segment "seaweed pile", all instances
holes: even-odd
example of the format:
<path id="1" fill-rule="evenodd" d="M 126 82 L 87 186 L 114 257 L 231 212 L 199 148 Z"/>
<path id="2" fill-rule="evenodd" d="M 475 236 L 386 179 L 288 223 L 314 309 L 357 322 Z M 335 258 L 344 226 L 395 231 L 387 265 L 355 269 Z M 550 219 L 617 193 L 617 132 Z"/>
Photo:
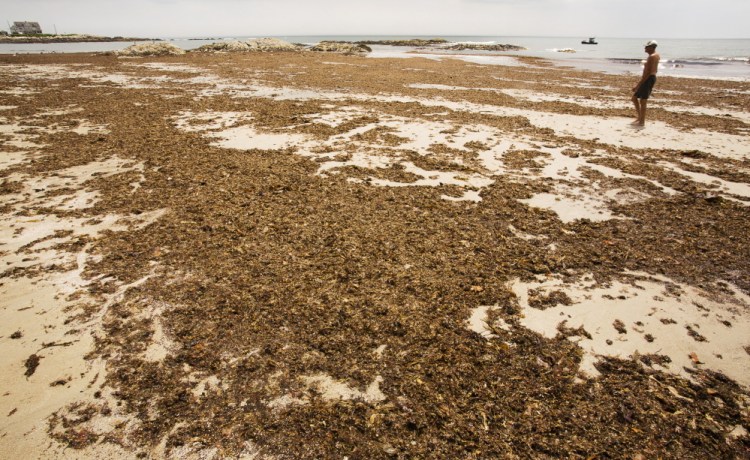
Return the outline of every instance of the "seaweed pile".
<path id="1" fill-rule="evenodd" d="M 51 88 L 45 78 L 23 81 L 34 96 L 9 96 L 3 117 L 23 117 L 64 102 L 84 108 L 80 115 L 109 127 L 107 133 L 78 136 L 50 133 L 33 161 L 2 172 L 44 173 L 114 155 L 144 164 L 139 188 L 132 188 L 133 173 L 94 178 L 85 185 L 100 192 L 99 202 L 81 214 L 93 218 L 106 213 L 137 214 L 162 209 L 169 210 L 152 225 L 103 236 L 90 243 L 89 295 L 103 300 L 126 284 L 135 286 L 108 308 L 93 356 L 106 359 L 113 402 L 104 397 L 62 410 L 49 422 L 54 438 L 75 448 L 114 442 L 145 458 L 159 449 L 231 457 L 243 454 L 269 458 L 736 458 L 749 455 L 750 442 L 741 427 L 750 427 L 747 390 L 723 375 L 694 365 L 689 380 L 651 367 L 657 357 L 604 358 L 597 364 L 601 376 L 592 380 L 579 372 L 581 349 L 568 338 L 592 332 L 563 326 L 552 339 L 521 326 L 518 299 L 509 287 L 510 280 L 589 273 L 602 285 L 629 271 L 653 273 L 718 291 L 731 284 L 750 294 L 748 273 L 750 213 L 745 203 L 722 198 L 659 165 L 684 153 L 646 149 L 641 151 L 558 136 L 523 119 L 429 107 L 406 101 L 234 96 L 228 92 L 202 96 L 200 82 L 162 82 L 160 87 L 128 87 L 105 81 L 82 89 L 83 76 L 62 77 Z M 553 212 L 529 206 L 519 201 L 552 189 L 549 181 L 497 175 L 480 193 L 481 202 L 454 202 L 440 197 L 461 195 L 455 185 L 380 187 L 372 179 L 413 180 L 398 166 L 373 172 L 348 164 L 333 174 L 319 174 L 319 160 L 292 149 L 225 149 L 203 134 L 178 129 L 173 121 L 180 113 L 248 113 L 254 127 L 265 133 L 299 133 L 324 142 L 391 116 L 433 122 L 436 117 L 460 127 L 491 126 L 513 137 L 532 137 L 538 145 L 576 145 L 575 156 L 603 149 L 613 155 L 602 162 L 649 180 L 593 178 L 607 190 L 627 185 L 650 198 L 617 206 L 618 220 L 562 222 Z M 172 59 L 231 80 L 259 74 L 266 85 L 325 91 L 395 92 L 435 97 L 435 90 L 409 88 L 413 83 L 449 84 L 470 79 L 477 85 L 498 85 L 498 74 L 516 86 L 544 71 L 543 86 L 590 74 L 537 68 L 481 68 L 455 61 L 412 60 L 405 69 L 390 60 L 365 60 L 357 56 L 339 57 L 358 66 L 337 66 L 335 74 L 313 54 L 285 53 L 278 55 L 188 55 Z M 359 135 L 429 171 L 483 172 L 476 162 L 484 146 L 476 141 L 461 148 L 433 144 L 429 155 L 396 151 L 404 139 L 377 129 Z M 66 65 L 84 62 L 103 71 L 150 79 L 165 71 L 131 66 L 105 56 L 4 56 L 3 65 Z M 704 154 L 698 169 L 748 183 L 748 160 L 731 160 Z M 506 155 L 509 172 L 539 171 L 543 153 L 517 149 Z M 738 122 L 656 112 L 656 120 L 741 130 Z M 529 106 L 487 91 L 457 91 L 449 97 L 464 101 Z M 486 337 L 466 327 L 471 310 L 480 305 L 494 306 L 486 323 L 492 334 Z M 102 435 L 88 422 L 112 413 L 112 403 L 131 418 Z M 369 113 L 337 124 L 310 121 L 320 114 L 356 106 Z M 701 81 L 664 81 L 664 86 L 696 94 Z M 571 302 L 562 294 L 534 299 L 541 308 Z M 552 113 L 569 113 L 570 103 L 537 103 Z M 164 353 L 157 359 L 148 359 L 148 350 L 161 334 Z M 357 151 L 341 144 L 332 154 L 347 158 Z M 668 184 L 677 194 L 662 194 L 650 181 Z M 613 85 L 624 85 L 623 77 L 598 76 Z M 711 83 L 735 89 L 743 83 Z M 2 90 L 21 83 L 3 80 Z M 554 242 L 554 251 L 538 240 Z M 23 270 L 2 276 L 24 276 Z"/>

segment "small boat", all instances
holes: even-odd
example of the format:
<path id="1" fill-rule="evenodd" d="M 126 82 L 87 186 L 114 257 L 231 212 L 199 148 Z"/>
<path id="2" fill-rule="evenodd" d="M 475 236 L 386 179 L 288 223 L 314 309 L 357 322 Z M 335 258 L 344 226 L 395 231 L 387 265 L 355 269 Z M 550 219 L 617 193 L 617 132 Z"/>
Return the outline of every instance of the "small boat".
<path id="1" fill-rule="evenodd" d="M 581 41 L 582 44 L 593 45 L 599 44 L 596 41 L 595 37 L 591 37 L 587 40 L 585 40 Z"/>

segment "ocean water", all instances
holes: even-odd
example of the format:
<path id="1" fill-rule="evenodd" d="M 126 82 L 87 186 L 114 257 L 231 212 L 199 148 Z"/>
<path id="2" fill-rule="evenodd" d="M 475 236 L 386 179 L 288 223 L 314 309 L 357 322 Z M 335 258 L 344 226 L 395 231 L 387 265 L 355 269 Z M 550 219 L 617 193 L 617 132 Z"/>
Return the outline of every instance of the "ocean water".
<path id="1" fill-rule="evenodd" d="M 530 56 L 548 59 L 560 64 L 588 70 L 618 74 L 640 74 L 642 62 L 647 56 L 643 49 L 646 41 L 653 38 L 659 42 L 658 51 L 662 57 L 660 68 L 661 75 L 726 79 L 750 80 L 750 39 L 660 39 L 656 37 L 647 37 L 642 39 L 597 37 L 598 45 L 585 45 L 580 42 L 589 37 L 536 37 L 514 36 L 330 36 L 281 36 L 275 37 L 294 43 L 314 44 L 324 40 L 354 41 L 373 40 L 392 40 L 416 38 L 443 38 L 451 42 L 494 44 L 511 44 L 521 46 L 527 50 L 508 52 L 461 52 L 465 54 L 477 55 L 474 62 L 488 63 L 508 63 L 501 56 Z M 132 44 L 128 42 L 102 42 L 96 43 L 34 44 L 0 44 L 0 54 L 29 53 L 63 53 L 112 51 L 122 49 Z M 163 37 L 168 41 L 186 50 L 194 49 L 205 44 L 223 40 L 243 40 L 259 37 L 246 36 L 242 37 Z M 414 49 L 406 47 L 378 47 L 372 57 L 407 57 L 406 53 Z M 565 49 L 576 51 L 571 53 L 560 51 Z"/>

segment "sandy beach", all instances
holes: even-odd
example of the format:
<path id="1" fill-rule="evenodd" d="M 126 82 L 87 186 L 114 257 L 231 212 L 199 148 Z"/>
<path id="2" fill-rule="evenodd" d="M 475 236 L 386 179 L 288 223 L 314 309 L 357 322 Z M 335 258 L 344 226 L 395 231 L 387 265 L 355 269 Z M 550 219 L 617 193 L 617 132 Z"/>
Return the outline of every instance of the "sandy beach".
<path id="1" fill-rule="evenodd" d="M 585 72 L 530 58 L 508 57 L 508 65 L 484 65 L 446 56 L 379 58 L 307 52 L 197 54 L 144 58 L 81 54 L 0 56 L 0 458 L 96 459 L 501 458 L 748 458 L 750 448 L 750 82 L 664 77 L 657 80 L 645 128 L 634 128 L 630 92 L 638 77 Z"/>

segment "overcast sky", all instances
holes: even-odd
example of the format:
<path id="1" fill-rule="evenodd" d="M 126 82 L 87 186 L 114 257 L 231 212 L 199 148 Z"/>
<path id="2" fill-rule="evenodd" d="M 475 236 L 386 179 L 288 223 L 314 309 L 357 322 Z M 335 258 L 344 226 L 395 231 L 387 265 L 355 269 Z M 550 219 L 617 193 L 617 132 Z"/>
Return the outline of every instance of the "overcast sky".
<path id="1" fill-rule="evenodd" d="M 77 0 L 0 0 L 0 29 L 7 29 L 7 21 L 38 21 L 46 33 L 83 33 L 110 36 L 166 37 L 308 35 L 446 35 L 545 36 L 661 38 L 750 38 L 750 0 L 382 0 Z"/>

